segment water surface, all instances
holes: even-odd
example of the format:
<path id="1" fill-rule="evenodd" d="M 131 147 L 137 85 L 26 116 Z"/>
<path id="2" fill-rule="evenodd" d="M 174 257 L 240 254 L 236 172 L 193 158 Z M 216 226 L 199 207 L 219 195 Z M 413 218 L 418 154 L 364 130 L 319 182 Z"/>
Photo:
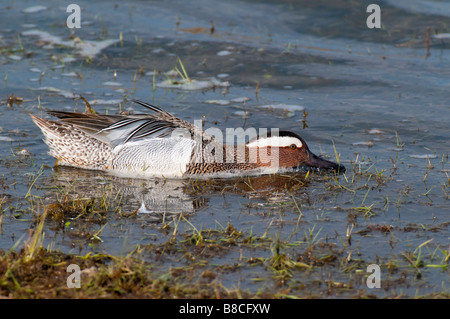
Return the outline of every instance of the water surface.
<path id="1" fill-rule="evenodd" d="M 64 25 L 68 14 L 64 5 L 54 1 L 40 1 L 44 9 L 23 11 L 36 5 L 34 1 L 6 1 L 0 6 L 1 98 L 0 136 L 2 188 L 0 248 L 6 250 L 25 240 L 45 206 L 62 200 L 67 195 L 80 198 L 106 199 L 111 202 L 108 215 L 93 221 L 74 220 L 65 226 L 53 221 L 47 222 L 45 244 L 54 249 L 83 255 L 91 251 L 121 256 L 139 245 L 163 245 L 174 232 L 162 231 L 161 225 L 179 217 L 179 236 L 200 230 L 223 229 L 229 224 L 246 235 L 283 240 L 282 252 L 294 260 L 303 261 L 308 248 L 317 241 L 318 256 L 335 255 L 340 262 L 314 266 L 313 270 L 296 269 L 285 286 L 291 288 L 296 296 L 354 296 L 362 293 L 380 296 L 418 296 L 448 291 L 449 228 L 448 125 L 450 114 L 448 101 L 450 81 L 448 27 L 449 1 L 381 1 L 382 29 L 369 29 L 366 25 L 368 1 L 349 2 L 269 1 L 209 1 L 182 1 L 123 1 L 117 4 L 107 1 L 77 1 L 82 9 L 82 27 L 74 32 Z M 85 97 L 99 113 L 143 112 L 142 108 L 129 102 L 126 98 L 135 98 L 153 103 L 189 121 L 204 118 L 204 128 L 264 127 L 295 131 L 305 139 L 313 152 L 335 160 L 335 151 L 349 171 L 338 177 L 312 173 L 305 182 L 304 176 L 272 177 L 205 181 L 120 179 L 100 173 L 67 168 L 53 169 L 55 160 L 49 156 L 40 131 L 32 122 L 29 113 L 44 117 L 47 109 L 83 111 L 85 106 L 79 95 Z M 260 249 L 239 245 L 207 261 L 207 267 L 217 272 L 224 286 L 258 291 L 262 277 L 268 291 L 277 287 L 272 270 L 264 264 L 247 264 L 235 271 L 221 271 L 220 265 L 240 264 L 246 258 L 268 258 L 275 252 L 267 245 Z M 176 66 L 179 57 L 190 79 L 228 81 L 229 86 L 189 91 L 157 86 L 172 75 L 164 75 Z M 365 282 L 367 264 L 381 264 L 383 289 L 368 289 Z M 190 264 L 178 258 L 161 260 L 161 270 Z M 261 107 L 280 104 L 288 105 L 287 110 Z M 412 266 L 420 250 L 422 262 Z M 343 283 L 341 287 L 330 287 L 330 282 Z M 150 262 L 154 258 L 151 249 L 146 256 Z M 344 261 L 353 266 L 342 267 Z"/>

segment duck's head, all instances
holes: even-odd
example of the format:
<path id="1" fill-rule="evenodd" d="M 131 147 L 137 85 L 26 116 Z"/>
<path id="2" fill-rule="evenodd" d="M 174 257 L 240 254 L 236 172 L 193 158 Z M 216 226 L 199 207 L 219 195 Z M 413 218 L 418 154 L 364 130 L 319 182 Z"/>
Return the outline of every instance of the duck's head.
<path id="1" fill-rule="evenodd" d="M 276 135 L 259 136 L 246 144 L 249 150 L 258 150 L 258 161 L 264 162 L 264 154 L 268 155 L 271 159 L 268 161 L 273 161 L 274 154 L 276 154 L 279 167 L 292 168 L 298 168 L 304 166 L 310 167 L 318 169 L 331 170 L 338 172 L 343 172 L 346 170 L 344 166 L 324 159 L 316 155 L 310 151 L 305 141 L 301 137 L 294 133 L 287 131 L 278 131 L 280 132 Z M 265 162 L 268 162 L 267 158 Z"/>

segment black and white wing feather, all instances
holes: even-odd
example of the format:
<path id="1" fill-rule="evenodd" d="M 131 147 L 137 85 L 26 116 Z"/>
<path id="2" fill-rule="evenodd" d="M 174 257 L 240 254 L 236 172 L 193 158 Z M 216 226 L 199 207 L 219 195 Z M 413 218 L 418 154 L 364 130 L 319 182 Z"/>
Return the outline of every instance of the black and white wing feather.
<path id="1" fill-rule="evenodd" d="M 113 148 L 128 142 L 137 142 L 144 139 L 159 138 L 170 136 L 175 130 L 179 129 L 183 130 L 183 136 L 194 138 L 194 134 L 201 134 L 203 141 L 213 141 L 214 138 L 192 124 L 186 121 L 182 120 L 168 112 L 147 103 L 137 100 L 132 101 L 154 112 L 149 114 L 117 115 L 107 115 L 91 114 L 57 111 L 49 111 L 48 113 L 59 118 L 63 122 L 69 123 L 95 138 L 103 142 L 108 144 Z"/>

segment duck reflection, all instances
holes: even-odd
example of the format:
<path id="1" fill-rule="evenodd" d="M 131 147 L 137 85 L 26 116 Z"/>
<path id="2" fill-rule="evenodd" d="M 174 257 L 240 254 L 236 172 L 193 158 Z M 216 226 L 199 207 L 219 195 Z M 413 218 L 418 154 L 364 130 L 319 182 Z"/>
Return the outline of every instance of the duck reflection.
<path id="1" fill-rule="evenodd" d="M 263 199 L 272 198 L 276 193 L 278 198 L 283 193 L 290 194 L 294 191 L 298 191 L 307 186 L 307 181 L 301 173 L 282 175 L 251 176 L 231 178 L 201 179 L 166 179 L 158 178 L 146 180 L 116 177 L 100 172 L 83 170 L 66 167 L 55 167 L 54 175 L 46 182 L 54 186 L 61 188 L 66 195 L 76 198 L 90 198 L 104 201 L 109 200 L 120 204 L 123 211 L 136 214 L 149 214 L 149 218 L 162 219 L 182 213 L 189 214 L 208 207 L 209 200 L 212 196 L 223 195 L 239 195 L 249 198 L 258 198 Z"/>

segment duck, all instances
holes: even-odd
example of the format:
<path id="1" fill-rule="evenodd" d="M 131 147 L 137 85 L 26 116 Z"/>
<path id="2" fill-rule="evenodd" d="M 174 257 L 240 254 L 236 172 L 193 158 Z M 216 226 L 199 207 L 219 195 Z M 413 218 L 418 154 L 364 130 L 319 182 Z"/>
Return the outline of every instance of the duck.
<path id="1" fill-rule="evenodd" d="M 100 114 L 50 110 L 48 114 L 56 118 L 56 120 L 45 119 L 31 114 L 32 120 L 40 129 L 44 136 L 44 142 L 49 146 L 49 155 L 57 159 L 55 165 L 68 166 L 84 169 L 104 171 L 118 176 L 147 179 L 156 177 L 173 178 L 196 176 L 210 176 L 214 174 L 221 176 L 257 175 L 277 173 L 302 168 L 331 171 L 339 173 L 346 171 L 343 165 L 327 160 L 312 153 L 303 138 L 293 132 L 275 129 L 248 139 L 246 143 L 237 145 L 224 143 L 214 134 L 201 129 L 201 125 L 196 125 L 182 119 L 160 108 L 139 100 L 131 100 L 151 112 L 143 114 Z"/>

